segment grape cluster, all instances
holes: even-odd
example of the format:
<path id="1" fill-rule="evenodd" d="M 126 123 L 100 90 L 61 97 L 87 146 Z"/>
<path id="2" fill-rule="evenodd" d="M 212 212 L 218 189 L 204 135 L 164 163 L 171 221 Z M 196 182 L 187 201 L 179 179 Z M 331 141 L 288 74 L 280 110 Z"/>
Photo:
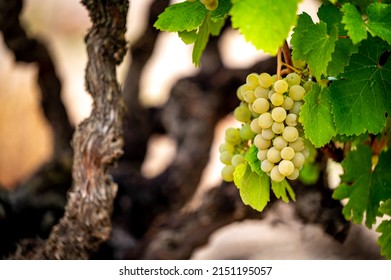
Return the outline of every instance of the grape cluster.
<path id="1" fill-rule="evenodd" d="M 252 73 L 246 77 L 246 83 L 238 88 L 237 95 L 241 102 L 239 106 L 234 110 L 234 117 L 243 124 L 241 129 L 228 128 L 226 132 L 225 143 L 220 146 L 220 160 L 226 165 L 222 171 L 222 178 L 227 181 L 232 181 L 232 175 L 235 165 L 245 161 L 240 151 L 240 146 L 254 144 L 258 149 L 257 156 L 261 163 L 261 170 L 269 175 L 273 181 L 279 182 L 286 178 L 292 180 L 297 178 L 308 154 L 303 136 L 303 130 L 298 121 L 299 114 L 303 99 L 309 86 L 308 82 L 301 86 L 301 77 L 295 73 L 290 73 L 283 79 L 277 80 L 275 76 L 271 76 L 267 73 L 258 74 Z M 231 142 L 234 129 L 237 136 L 236 142 Z M 241 160 L 237 161 L 235 153 L 239 155 Z"/>

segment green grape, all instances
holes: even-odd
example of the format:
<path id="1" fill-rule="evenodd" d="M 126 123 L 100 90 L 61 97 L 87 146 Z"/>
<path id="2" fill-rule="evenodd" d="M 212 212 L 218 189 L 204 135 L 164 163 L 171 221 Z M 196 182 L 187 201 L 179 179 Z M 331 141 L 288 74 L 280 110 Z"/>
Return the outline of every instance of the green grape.
<path id="1" fill-rule="evenodd" d="M 280 173 L 278 166 L 274 166 L 270 173 L 270 176 L 272 180 L 276 182 L 280 182 L 284 180 L 285 176 Z"/>
<path id="2" fill-rule="evenodd" d="M 275 135 L 271 128 L 267 129 L 262 129 L 262 133 L 261 134 L 264 139 L 271 140 L 274 136 Z"/>
<path id="3" fill-rule="evenodd" d="M 275 91 L 276 92 L 280 94 L 282 94 L 286 92 L 287 92 L 288 88 L 288 83 L 286 81 L 282 80 L 279 80 L 274 83 L 273 87 Z"/>
<path id="4" fill-rule="evenodd" d="M 255 94 L 256 98 L 263 98 L 268 99 L 269 89 L 267 88 L 263 88 L 262 86 L 258 86 L 254 91 L 254 96 Z"/>
<path id="5" fill-rule="evenodd" d="M 294 103 L 293 99 L 288 96 L 284 98 L 284 101 L 281 106 L 282 107 L 287 111 L 291 110 L 293 107 Z"/>
<path id="6" fill-rule="evenodd" d="M 303 86 L 307 93 L 308 92 L 311 90 L 313 84 L 316 84 L 312 81 L 309 81 L 305 82 Z"/>
<path id="7" fill-rule="evenodd" d="M 273 81 L 272 77 L 267 73 L 261 73 L 258 78 L 258 81 L 261 87 L 262 86 L 264 88 L 268 88 L 272 85 Z"/>
<path id="8" fill-rule="evenodd" d="M 236 108 L 235 107 L 234 114 L 235 119 L 241 122 L 250 122 L 252 114 L 251 112 L 246 105 L 242 105 L 241 103 L 241 105 Z"/>
<path id="9" fill-rule="evenodd" d="M 302 104 L 302 102 L 294 102 L 292 109 L 290 110 L 290 114 L 291 113 L 295 114 L 299 116 L 300 111 Z"/>
<path id="10" fill-rule="evenodd" d="M 294 168 L 294 170 L 291 175 L 290 175 L 286 177 L 290 180 L 294 180 L 298 178 L 299 176 L 299 170 L 296 168 Z"/>
<path id="11" fill-rule="evenodd" d="M 273 163 L 276 163 L 280 161 L 281 159 L 280 151 L 274 147 L 272 147 L 268 150 L 267 155 L 267 160 L 268 160 Z"/>
<path id="12" fill-rule="evenodd" d="M 275 107 L 272 111 L 271 115 L 273 120 L 277 122 L 283 122 L 287 116 L 286 111 L 284 108 L 280 107 Z"/>
<path id="13" fill-rule="evenodd" d="M 294 171 L 294 165 L 291 161 L 287 160 L 283 160 L 279 163 L 278 168 L 279 172 L 284 176 L 288 176 L 292 174 Z"/>
<path id="14" fill-rule="evenodd" d="M 242 92 L 244 85 L 242 85 L 237 89 L 236 93 L 237 97 L 240 101 L 244 101 L 243 95 Z"/>
<path id="15" fill-rule="evenodd" d="M 283 138 L 288 142 L 293 142 L 297 140 L 299 135 L 298 131 L 295 127 L 287 126 L 286 128 L 285 126 L 284 132 L 282 134 Z"/>
<path id="16" fill-rule="evenodd" d="M 308 148 L 306 147 L 301 151 L 305 158 L 308 158 L 310 154 L 310 152 Z"/>
<path id="17" fill-rule="evenodd" d="M 301 79 L 299 75 L 295 73 L 289 73 L 286 77 L 285 79 L 289 86 L 290 87 L 294 85 L 299 85 L 301 81 Z"/>
<path id="18" fill-rule="evenodd" d="M 261 164 L 261 170 L 266 173 L 272 172 L 271 171 L 275 165 L 273 164 L 275 163 L 273 163 L 266 159 L 267 160 L 263 160 Z"/>
<path id="19" fill-rule="evenodd" d="M 225 141 L 228 143 L 235 145 L 235 144 L 239 144 L 241 140 L 240 134 L 240 130 L 236 128 L 227 128 L 225 132 Z"/>
<path id="20" fill-rule="evenodd" d="M 288 143 L 282 136 L 277 136 L 279 137 L 274 138 L 273 142 L 273 146 L 278 150 L 280 150 L 280 151 L 286 147 L 287 147 Z"/>
<path id="21" fill-rule="evenodd" d="M 257 155 L 257 157 L 261 162 L 267 158 L 267 153 L 268 149 L 259 149 Z"/>
<path id="22" fill-rule="evenodd" d="M 293 85 L 289 90 L 289 97 L 290 97 L 295 101 L 301 101 L 303 98 L 306 92 L 304 88 L 302 86 L 298 85 Z"/>
<path id="23" fill-rule="evenodd" d="M 215 10 L 218 6 L 218 0 L 200 0 L 202 4 L 203 3 L 207 9 L 211 11 Z"/>
<path id="24" fill-rule="evenodd" d="M 291 113 L 289 114 L 288 114 L 285 120 L 285 123 L 289 126 L 296 126 L 298 122 L 298 116 L 295 114 Z"/>
<path id="25" fill-rule="evenodd" d="M 240 154 L 237 154 L 233 156 L 231 161 L 233 166 L 235 167 L 245 162 L 245 158 Z"/>
<path id="26" fill-rule="evenodd" d="M 222 143 L 219 147 L 219 152 L 222 153 L 222 152 L 227 151 L 233 153 L 235 149 L 233 145 L 229 143 Z"/>
<path id="27" fill-rule="evenodd" d="M 258 79 L 259 75 L 255 73 L 253 73 L 249 74 L 246 78 L 246 84 L 252 88 L 255 89 L 258 85 L 259 87 L 259 84 Z"/>
<path id="28" fill-rule="evenodd" d="M 273 123 L 273 120 L 271 114 L 268 112 L 261 114 L 258 118 L 258 124 L 261 128 L 266 129 L 271 127 Z"/>
<path id="29" fill-rule="evenodd" d="M 252 107 L 253 111 L 259 114 L 261 114 L 267 112 L 269 109 L 269 105 L 270 107 L 268 100 L 267 100 L 264 98 L 258 98 L 253 102 Z"/>
<path id="30" fill-rule="evenodd" d="M 270 98 L 271 103 L 275 106 L 279 106 L 283 104 L 284 100 L 284 96 L 275 92 L 275 93 L 272 94 Z"/>
<path id="31" fill-rule="evenodd" d="M 298 139 L 296 141 L 289 143 L 289 146 L 293 148 L 295 152 L 302 152 L 305 148 L 305 143 L 303 138 L 302 137 L 298 137 Z"/>
<path id="32" fill-rule="evenodd" d="M 231 162 L 233 155 L 232 153 L 228 151 L 225 151 L 220 154 L 220 161 L 225 164 L 230 166 Z"/>
<path id="33" fill-rule="evenodd" d="M 250 124 L 251 129 L 253 132 L 258 134 L 262 132 L 262 128 L 259 126 L 258 122 L 258 118 L 256 118 L 252 120 Z"/>
<path id="34" fill-rule="evenodd" d="M 235 169 L 234 166 L 230 165 L 225 165 L 227 166 L 224 166 L 221 172 L 222 177 L 224 181 L 228 182 L 232 182 L 233 180 L 233 174 Z"/>
<path id="35" fill-rule="evenodd" d="M 281 134 L 284 130 L 285 126 L 284 123 L 280 122 L 273 122 L 273 124 L 271 128 L 274 133 L 277 134 Z"/>
<path id="36" fill-rule="evenodd" d="M 252 90 L 247 90 L 243 92 L 242 93 L 244 101 L 246 101 L 248 103 L 253 103 L 255 99 L 254 91 Z"/>
<path id="37" fill-rule="evenodd" d="M 254 143 L 257 148 L 261 150 L 269 148 L 271 144 L 271 140 L 264 139 L 261 134 L 257 134 L 254 139 Z"/>
<path id="38" fill-rule="evenodd" d="M 292 161 L 292 162 L 297 169 L 301 170 L 304 164 L 305 160 L 305 159 L 304 155 L 300 152 L 296 152 L 294 156 L 291 161 Z"/>
<path id="39" fill-rule="evenodd" d="M 294 157 L 295 153 L 295 150 L 291 147 L 286 147 L 281 150 L 281 158 L 284 160 L 290 160 Z M 287 176 L 286 174 L 285 176 Z"/>
<path id="40" fill-rule="evenodd" d="M 244 124 L 240 130 L 240 135 L 241 139 L 246 140 L 250 140 L 254 138 L 256 134 L 256 133 L 253 132 L 250 126 L 250 124 Z"/>

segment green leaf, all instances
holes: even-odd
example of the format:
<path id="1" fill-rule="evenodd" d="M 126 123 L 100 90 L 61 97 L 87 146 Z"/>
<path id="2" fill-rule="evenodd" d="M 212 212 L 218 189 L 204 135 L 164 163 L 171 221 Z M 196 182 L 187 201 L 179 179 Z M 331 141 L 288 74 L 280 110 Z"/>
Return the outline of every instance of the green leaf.
<path id="1" fill-rule="evenodd" d="M 385 220 L 381 222 L 381 224 L 377 227 L 376 231 L 382 234 L 380 236 L 378 239 L 378 243 L 381 247 L 381 249 L 380 253 L 388 259 L 391 259 L 391 220 Z M 390 216 L 391 216 L 391 199 L 388 199 L 387 201 L 380 206 L 379 211 L 384 214 Z"/>
<path id="2" fill-rule="evenodd" d="M 336 25 L 328 26 L 325 22 L 321 22 L 314 24 L 308 14 L 304 13 L 300 15 L 297 26 L 292 30 L 294 31 L 291 42 L 293 49 L 292 55 L 294 60 L 303 60 L 307 61 L 312 74 L 318 79 L 321 79 L 321 76 L 327 74 L 327 67 L 332 58 L 332 54 L 335 48 L 335 42 L 337 41 L 338 29 Z"/>
<path id="3" fill-rule="evenodd" d="M 342 10 L 344 13 L 342 20 L 342 21 L 345 25 L 345 27 L 349 36 L 354 44 L 356 44 L 363 40 L 367 38 L 367 33 L 365 24 L 363 20 L 362 19 L 361 15 L 354 5 L 353 5 L 349 3 L 343 5 Z"/>
<path id="4" fill-rule="evenodd" d="M 283 45 L 284 40 L 288 37 L 289 31 L 296 21 L 296 14 L 299 0 L 273 1 L 275 0 L 232 0 L 233 5 L 230 12 L 232 19 L 232 24 L 233 28 L 237 28 L 244 36 L 246 40 L 250 42 L 258 49 L 260 49 L 272 55 L 276 55 L 279 47 Z"/>
<path id="5" fill-rule="evenodd" d="M 369 5 L 367 9 L 368 18 L 367 25 L 368 30 L 372 36 L 378 36 L 384 40 L 391 44 L 391 5 L 384 4 L 378 3 L 374 3 Z"/>
<path id="6" fill-rule="evenodd" d="M 234 175 L 234 181 L 235 185 L 239 188 L 240 195 L 242 200 L 245 205 L 248 205 L 257 210 L 262 211 L 270 200 L 270 181 L 269 177 L 265 173 L 261 176 L 256 173 L 252 171 L 250 165 L 245 163 L 239 165 L 235 168 Z"/>
<path id="7" fill-rule="evenodd" d="M 201 57 L 204 50 L 205 49 L 208 42 L 210 33 L 209 26 L 208 22 L 209 18 L 206 18 L 200 27 L 197 34 L 197 39 L 195 40 L 192 55 L 192 60 L 195 66 L 197 67 L 199 66 Z"/>
<path id="8" fill-rule="evenodd" d="M 386 124 L 385 112 L 391 113 L 391 75 L 391 60 L 389 59 L 383 66 L 379 65 L 380 57 L 386 49 L 384 44 L 379 40 L 371 38 L 362 42 L 358 53 L 352 55 L 350 63 L 345 69 L 342 79 L 333 82 L 330 87 L 330 100 L 334 114 L 337 133 L 349 135 L 360 134 L 366 132 L 378 134 Z"/>
<path id="9" fill-rule="evenodd" d="M 337 25 L 338 27 L 338 31 L 339 35 L 345 35 L 346 31 L 344 29 L 344 25 L 341 23 L 343 14 L 342 13 L 339 8 L 338 9 L 335 5 L 329 4 L 323 4 L 318 10 L 317 14 L 320 21 L 322 21 L 326 23 L 328 28 L 328 32 L 331 32 L 331 29 L 333 25 Z"/>
<path id="10" fill-rule="evenodd" d="M 323 90 L 318 84 L 313 84 L 311 89 L 304 97 L 304 103 L 301 109 L 299 120 L 303 125 L 305 132 L 306 138 L 310 140 L 315 147 L 318 148 L 323 146 L 329 142 L 336 134 L 333 118 L 331 111 L 331 106 L 329 101 L 330 97 L 328 88 L 324 86 Z"/>
<path id="11" fill-rule="evenodd" d="M 369 229 L 376 221 L 376 217 L 380 215 L 379 210 L 379 203 L 391 197 L 391 150 L 381 153 L 379 157 L 379 161 L 374 170 L 372 170 L 372 152 L 368 146 L 359 145 L 356 150 L 351 151 L 343 161 L 342 165 L 344 169 L 344 174 L 341 178 L 343 183 L 337 188 L 333 194 L 333 198 L 338 199 L 350 199 L 343 209 L 343 213 L 346 219 L 352 219 L 356 223 L 361 223 L 365 214 L 365 224 Z"/>
<path id="12" fill-rule="evenodd" d="M 191 2 L 185 1 L 180 3 L 174 4 L 166 8 L 164 12 L 159 15 L 157 20 L 153 26 L 160 30 L 172 32 L 191 31 L 200 27 L 209 11 L 205 7 L 200 1 Z"/>
<path id="13" fill-rule="evenodd" d="M 284 179 L 284 180 L 280 182 L 276 182 L 272 180 L 271 181 L 272 185 L 272 189 L 277 198 L 282 200 L 286 203 L 290 202 L 289 201 L 289 200 L 288 193 L 293 201 L 297 200 L 295 198 L 295 194 L 289 183 L 288 183 L 286 179 Z"/>
<path id="14" fill-rule="evenodd" d="M 178 35 L 185 44 L 191 44 L 195 42 L 197 38 L 197 34 L 196 30 L 191 30 L 193 31 L 184 31 L 178 32 Z"/>
<path id="15" fill-rule="evenodd" d="M 248 163 L 250 166 L 252 171 L 257 173 L 258 175 L 263 176 L 264 174 L 264 173 L 261 169 L 261 163 L 257 156 L 258 150 L 258 149 L 255 145 L 251 145 L 251 146 L 247 152 L 245 158 Z"/>
<path id="16" fill-rule="evenodd" d="M 350 39 L 346 38 L 342 38 L 337 40 L 335 46 L 335 50 L 332 54 L 332 59 L 328 65 L 327 72 L 328 75 L 332 77 L 336 77 L 341 73 L 342 73 L 344 69 L 349 63 L 351 55 L 357 52 L 358 48 L 356 44 L 355 46 Z"/>

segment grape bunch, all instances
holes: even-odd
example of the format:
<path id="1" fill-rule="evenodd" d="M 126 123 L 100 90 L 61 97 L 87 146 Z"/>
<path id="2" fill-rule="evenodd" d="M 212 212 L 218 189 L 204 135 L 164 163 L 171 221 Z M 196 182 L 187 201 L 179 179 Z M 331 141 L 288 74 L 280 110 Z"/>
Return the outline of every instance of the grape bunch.
<path id="1" fill-rule="evenodd" d="M 307 82 L 302 85 L 300 76 L 295 73 L 290 73 L 283 79 L 277 80 L 276 76 L 272 76 L 267 73 L 250 73 L 246 79 L 246 83 L 238 88 L 237 95 L 241 103 L 234 111 L 234 118 L 243 123 L 241 129 L 230 128 L 226 130 L 225 143 L 220 146 L 220 161 L 226 165 L 222 171 L 222 176 L 225 181 L 232 181 L 235 166 L 245 161 L 244 156 L 249 146 L 254 145 L 258 148 L 257 156 L 260 161 L 260 169 L 270 176 L 273 181 L 280 182 L 286 178 L 292 180 L 297 179 L 308 154 L 303 135 L 303 129 L 298 121 L 300 110 L 303 103 L 303 97 L 309 89 L 311 82 Z"/>

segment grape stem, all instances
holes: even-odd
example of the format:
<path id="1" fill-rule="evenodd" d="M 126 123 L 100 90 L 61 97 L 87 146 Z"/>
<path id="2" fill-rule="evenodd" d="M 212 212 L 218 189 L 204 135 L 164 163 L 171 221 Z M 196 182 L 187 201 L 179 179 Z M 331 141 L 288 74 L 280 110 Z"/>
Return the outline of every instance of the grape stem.
<path id="1" fill-rule="evenodd" d="M 290 49 L 286 40 L 285 39 L 284 45 L 280 48 L 279 49 L 277 55 L 277 69 L 276 73 L 278 81 L 281 77 L 281 74 L 286 74 L 297 71 L 293 66 Z M 288 68 L 282 70 L 282 66 L 286 66 Z M 284 58 L 284 63 L 282 60 L 282 54 Z"/>
<path id="2" fill-rule="evenodd" d="M 276 74 L 277 76 L 277 80 L 280 80 L 281 76 L 282 61 L 281 56 L 281 47 L 278 51 L 277 56 L 277 69 Z"/>

